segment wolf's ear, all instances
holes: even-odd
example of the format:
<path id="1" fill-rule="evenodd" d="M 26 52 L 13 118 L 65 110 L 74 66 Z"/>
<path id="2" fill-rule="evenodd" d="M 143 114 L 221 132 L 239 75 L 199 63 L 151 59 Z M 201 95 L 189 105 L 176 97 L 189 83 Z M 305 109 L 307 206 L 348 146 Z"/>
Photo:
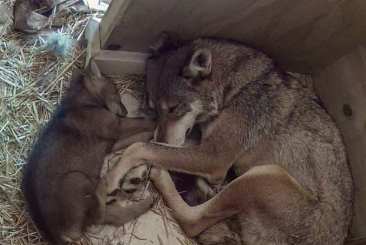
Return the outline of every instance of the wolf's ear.
<path id="1" fill-rule="evenodd" d="M 93 58 L 92 60 L 91 58 L 90 63 L 90 71 L 92 75 L 99 79 L 103 77 L 102 76 L 98 67 Z"/>
<path id="2" fill-rule="evenodd" d="M 199 49 L 194 52 L 188 65 L 187 65 L 183 68 L 182 75 L 185 77 L 193 78 L 202 77 L 208 76 L 211 72 L 212 57 L 211 52 L 210 50 L 206 49 Z"/>
<path id="3" fill-rule="evenodd" d="M 164 32 L 160 34 L 160 35 L 157 42 L 152 46 L 150 46 L 150 53 L 151 51 L 153 57 L 157 57 L 161 55 L 162 53 L 176 48 L 180 46 L 182 42 L 181 41 L 177 36 L 171 33 L 165 32 Z"/>

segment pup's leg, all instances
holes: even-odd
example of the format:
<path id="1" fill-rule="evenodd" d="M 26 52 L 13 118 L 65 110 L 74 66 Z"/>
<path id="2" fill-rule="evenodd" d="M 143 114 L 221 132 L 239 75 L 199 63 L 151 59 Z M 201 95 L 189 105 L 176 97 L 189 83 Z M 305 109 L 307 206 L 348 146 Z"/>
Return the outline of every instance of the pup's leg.
<path id="1" fill-rule="evenodd" d="M 177 191 L 168 172 L 154 168 L 151 171 L 151 176 L 154 183 L 168 205 L 172 210 L 173 215 L 181 225 L 183 229 L 189 236 L 194 237 L 217 222 L 233 215 L 241 213 L 246 214 L 251 213 L 255 213 L 263 223 L 276 229 L 286 228 L 277 226 L 286 223 L 283 219 L 286 217 L 292 219 L 297 211 L 304 210 L 306 206 L 311 207 L 311 201 L 316 202 L 315 198 L 301 188 L 294 179 L 285 172 L 282 168 L 277 165 L 267 165 L 253 168 L 232 182 L 213 198 L 203 204 L 193 207 L 188 206 L 183 200 Z M 275 221 L 280 219 L 282 223 Z M 296 212 L 288 214 L 290 211 Z"/>
<path id="2" fill-rule="evenodd" d="M 112 152 L 113 152 L 127 148 L 129 146 L 134 143 L 139 142 L 146 142 L 154 137 L 154 131 L 149 131 L 151 132 L 144 132 L 138 133 L 134 135 L 121 139 L 118 140 L 114 145 L 111 151 Z"/>
<path id="3" fill-rule="evenodd" d="M 149 132 L 155 130 L 157 124 L 154 120 L 147 118 L 122 118 L 118 117 L 114 114 L 104 109 L 100 108 L 93 109 L 74 112 L 70 112 L 69 117 L 73 119 L 67 121 L 68 126 L 79 129 L 84 132 L 84 131 L 90 133 L 95 136 L 99 136 L 108 139 L 119 139 L 134 135 L 143 132 Z"/>
<path id="4" fill-rule="evenodd" d="M 92 200 L 93 202 L 91 208 L 90 217 L 90 221 L 88 221 L 92 224 L 103 224 L 105 220 L 105 206 L 107 194 L 107 184 L 106 179 L 101 178 L 98 183 L 98 185 L 96 189 L 95 194 L 92 195 Z"/>
<path id="5" fill-rule="evenodd" d="M 120 139 L 124 137 L 130 136 L 143 132 L 147 132 L 154 131 L 157 125 L 157 124 L 153 119 L 145 118 L 118 118 L 119 120 L 118 124 L 119 129 L 119 133 L 118 138 Z"/>
<path id="6" fill-rule="evenodd" d="M 82 236 L 84 228 L 90 217 L 87 217 L 88 210 L 91 204 L 95 207 L 95 196 L 94 196 L 95 187 L 88 177 L 81 173 L 77 172 L 72 172 L 63 176 L 63 177 L 60 181 L 60 187 L 58 199 L 60 202 L 54 205 L 59 205 L 60 209 L 60 213 L 56 215 L 58 216 L 54 222 L 55 223 L 60 225 L 60 229 L 55 237 L 59 237 L 65 242 L 78 240 Z M 104 190 L 104 197 L 106 192 L 106 187 Z M 50 215 L 55 215 L 55 214 L 47 214 Z M 97 218 L 103 218 L 102 216 Z"/>
<path id="7" fill-rule="evenodd" d="M 106 208 L 105 219 L 106 223 L 116 226 L 120 226 L 139 216 L 149 210 L 152 206 L 154 202 L 153 198 L 154 197 L 150 196 L 145 199 L 135 204 L 130 205 L 125 207 L 118 205 L 118 201 L 114 203 L 111 205 L 107 205 Z"/>

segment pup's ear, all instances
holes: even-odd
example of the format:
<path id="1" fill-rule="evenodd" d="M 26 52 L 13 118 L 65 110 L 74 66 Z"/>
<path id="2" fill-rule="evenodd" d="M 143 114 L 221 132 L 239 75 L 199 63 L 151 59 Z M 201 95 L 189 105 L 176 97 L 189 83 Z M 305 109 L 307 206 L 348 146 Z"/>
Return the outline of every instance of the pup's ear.
<path id="1" fill-rule="evenodd" d="M 99 79 L 103 77 L 102 76 L 98 67 L 93 58 L 92 60 L 91 58 L 90 63 L 90 69 L 91 75 L 92 75 Z"/>
<path id="2" fill-rule="evenodd" d="M 80 80 L 83 76 L 82 72 L 78 69 L 77 68 L 72 71 L 72 76 L 71 80 L 74 81 Z"/>
<path id="3" fill-rule="evenodd" d="M 150 46 L 150 53 L 151 51 L 153 57 L 157 57 L 161 55 L 164 52 L 174 49 L 178 47 L 182 44 L 181 40 L 179 40 L 178 36 L 175 35 L 171 33 L 165 32 L 164 32 L 160 34 L 160 35 L 157 42 L 152 46 Z"/>
<path id="4" fill-rule="evenodd" d="M 72 75 L 70 85 L 71 86 L 78 83 L 78 82 L 82 81 L 83 77 L 83 73 L 78 69 L 77 68 L 72 71 Z"/>
<path id="5" fill-rule="evenodd" d="M 211 72 L 211 71 L 212 58 L 211 51 L 207 49 L 199 49 L 194 52 L 188 65 L 186 65 L 183 69 L 182 74 L 184 77 L 195 78 L 208 76 Z"/>

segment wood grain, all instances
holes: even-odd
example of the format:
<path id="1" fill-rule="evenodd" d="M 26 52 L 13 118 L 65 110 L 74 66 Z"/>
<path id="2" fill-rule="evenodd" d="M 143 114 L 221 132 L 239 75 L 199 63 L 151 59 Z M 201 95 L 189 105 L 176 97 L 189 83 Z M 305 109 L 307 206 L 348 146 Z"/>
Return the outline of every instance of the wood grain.
<path id="1" fill-rule="evenodd" d="M 366 44 L 353 51 L 311 77 L 317 93 L 323 102 L 326 108 L 336 121 L 343 135 L 355 183 L 355 214 L 351 231 L 351 237 L 366 237 L 366 142 Z M 351 114 L 349 109 L 344 109 L 346 104 L 351 108 Z"/>
<path id="2" fill-rule="evenodd" d="M 84 68 L 86 69 L 89 63 L 90 59 L 96 55 L 100 50 L 100 43 L 99 28 L 101 20 L 101 19 L 95 17 L 90 19 L 85 29 L 85 39 L 88 41 L 86 55 Z"/>
<path id="3" fill-rule="evenodd" d="M 362 238 L 358 239 L 350 240 L 346 241 L 345 245 L 365 245 L 366 243 L 366 238 Z"/>
<path id="4" fill-rule="evenodd" d="M 212 0 L 208 1 L 194 0 L 133 0 L 115 0 L 112 5 L 101 25 L 101 43 L 103 50 L 112 45 L 117 45 L 121 50 L 136 52 L 147 52 L 149 46 L 153 44 L 162 31 L 170 31 L 178 34 L 182 39 L 187 40 L 202 36 L 229 38 L 241 41 L 262 49 L 274 57 L 285 70 L 303 73 L 311 73 L 319 70 L 357 47 L 366 41 L 366 0 L 334 0 L 330 1 L 308 0 L 304 1 L 292 0 Z"/>
<path id="5" fill-rule="evenodd" d="M 93 57 L 96 63 L 102 74 L 107 75 L 120 75 L 129 74 L 142 75 L 146 73 L 146 61 L 149 55 L 150 54 L 133 52 L 119 51 L 101 50 Z"/>

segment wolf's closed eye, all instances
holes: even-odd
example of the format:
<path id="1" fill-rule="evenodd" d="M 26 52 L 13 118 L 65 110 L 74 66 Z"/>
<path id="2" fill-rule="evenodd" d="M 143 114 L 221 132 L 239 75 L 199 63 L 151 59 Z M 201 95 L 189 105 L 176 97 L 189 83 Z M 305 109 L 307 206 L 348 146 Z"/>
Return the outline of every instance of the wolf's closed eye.
<path id="1" fill-rule="evenodd" d="M 173 113 L 178 107 L 179 105 L 179 104 L 172 107 L 169 108 L 169 113 Z"/>

